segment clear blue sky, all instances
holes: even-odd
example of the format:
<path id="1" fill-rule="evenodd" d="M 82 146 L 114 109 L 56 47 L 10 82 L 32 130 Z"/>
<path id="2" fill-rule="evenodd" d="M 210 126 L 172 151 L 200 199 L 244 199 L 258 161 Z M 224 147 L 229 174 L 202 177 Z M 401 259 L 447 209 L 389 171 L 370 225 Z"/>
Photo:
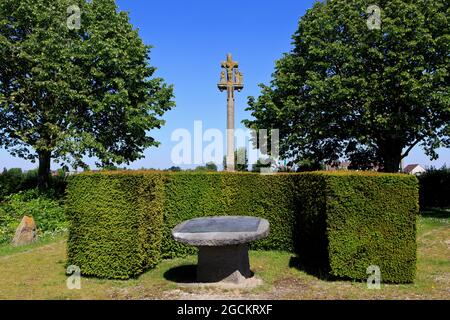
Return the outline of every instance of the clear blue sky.
<path id="1" fill-rule="evenodd" d="M 127 0 L 117 0 L 120 9 L 130 12 L 131 23 L 138 29 L 145 43 L 153 46 L 150 63 L 158 68 L 156 76 L 164 78 L 168 84 L 174 84 L 176 107 L 165 115 L 166 127 L 149 133 L 162 143 L 160 147 L 148 149 L 145 153 L 145 158 L 131 164 L 129 168 L 166 168 L 171 166 L 171 150 L 176 143 L 171 141 L 171 134 L 175 129 L 184 128 L 193 131 L 194 120 L 203 120 L 203 129 L 216 128 L 225 132 L 226 124 L 226 95 L 218 91 L 217 86 L 220 70 L 220 62 L 225 59 L 228 52 L 233 53 L 233 58 L 239 62 L 244 75 L 245 89 L 236 95 L 236 127 L 242 127 L 241 120 L 251 117 L 245 110 L 248 95 L 258 96 L 259 92 L 258 83 L 268 83 L 274 68 L 274 62 L 291 49 L 291 36 L 296 31 L 299 18 L 312 6 L 313 0 L 289 0 L 271 1 L 267 0 L 225 1 L 197 0 L 193 1 L 153 0 L 149 1 Z M 431 162 L 417 146 L 406 160 L 404 164 L 415 163 L 440 167 L 445 162 L 450 166 L 450 149 L 440 149 L 440 160 Z M 6 151 L 0 149 L 0 168 L 20 167 L 24 169 L 30 169 L 37 166 L 27 161 L 9 156 Z"/>

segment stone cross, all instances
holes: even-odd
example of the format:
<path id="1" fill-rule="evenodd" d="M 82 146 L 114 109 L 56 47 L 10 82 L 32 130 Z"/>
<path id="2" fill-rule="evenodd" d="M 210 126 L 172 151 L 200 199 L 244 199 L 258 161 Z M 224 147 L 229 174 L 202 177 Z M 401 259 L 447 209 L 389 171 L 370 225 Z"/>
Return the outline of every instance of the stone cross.
<path id="1" fill-rule="evenodd" d="M 226 157 L 227 171 L 233 172 L 235 167 L 234 150 L 234 90 L 240 91 L 243 89 L 243 85 L 242 74 L 238 69 L 238 62 L 233 61 L 231 53 L 227 55 L 227 60 L 221 63 L 221 67 L 226 70 L 221 72 L 221 77 L 219 82 L 218 87 L 221 92 L 227 89 L 227 155 Z"/>

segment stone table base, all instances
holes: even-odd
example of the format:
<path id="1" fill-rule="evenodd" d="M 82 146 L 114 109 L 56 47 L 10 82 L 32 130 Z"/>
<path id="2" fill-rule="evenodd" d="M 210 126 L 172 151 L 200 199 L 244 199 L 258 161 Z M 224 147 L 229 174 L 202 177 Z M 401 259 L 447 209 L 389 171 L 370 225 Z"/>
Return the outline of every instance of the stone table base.
<path id="1" fill-rule="evenodd" d="M 197 281 L 204 283 L 221 282 L 240 283 L 251 276 L 248 253 L 248 244 L 237 244 L 239 245 L 217 246 L 203 246 L 199 247 L 197 273 Z"/>

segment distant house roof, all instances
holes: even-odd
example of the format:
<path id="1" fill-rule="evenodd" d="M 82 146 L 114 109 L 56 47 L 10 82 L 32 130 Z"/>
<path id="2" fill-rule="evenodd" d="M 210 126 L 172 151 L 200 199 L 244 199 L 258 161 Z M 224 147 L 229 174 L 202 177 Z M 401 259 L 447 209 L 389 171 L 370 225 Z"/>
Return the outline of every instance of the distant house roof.
<path id="1" fill-rule="evenodd" d="M 408 174 L 412 172 L 416 167 L 421 167 L 419 168 L 424 169 L 418 164 L 412 164 L 408 165 L 403 169 L 404 173 L 408 173 Z"/>

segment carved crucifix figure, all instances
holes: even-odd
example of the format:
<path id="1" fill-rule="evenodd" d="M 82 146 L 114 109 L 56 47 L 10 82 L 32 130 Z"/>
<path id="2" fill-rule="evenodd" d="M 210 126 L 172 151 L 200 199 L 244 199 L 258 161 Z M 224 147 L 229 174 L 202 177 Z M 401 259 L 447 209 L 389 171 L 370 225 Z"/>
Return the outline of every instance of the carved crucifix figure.
<path id="1" fill-rule="evenodd" d="M 222 91 L 227 90 L 227 155 L 226 157 L 227 171 L 233 172 L 235 167 L 234 150 L 234 90 L 241 91 L 243 88 L 242 75 L 238 69 L 238 62 L 233 61 L 231 54 L 227 54 L 227 60 L 222 62 L 221 66 L 225 69 L 227 78 L 225 83 L 223 80 L 223 72 L 221 75 L 221 80 L 218 86 L 219 90 Z"/>
<path id="2" fill-rule="evenodd" d="M 232 55 L 230 54 L 227 55 L 227 60 L 222 62 L 222 68 L 224 68 L 227 72 L 227 80 L 230 84 L 234 82 L 233 79 L 233 72 L 235 68 L 238 68 L 238 62 L 232 60 Z"/>

